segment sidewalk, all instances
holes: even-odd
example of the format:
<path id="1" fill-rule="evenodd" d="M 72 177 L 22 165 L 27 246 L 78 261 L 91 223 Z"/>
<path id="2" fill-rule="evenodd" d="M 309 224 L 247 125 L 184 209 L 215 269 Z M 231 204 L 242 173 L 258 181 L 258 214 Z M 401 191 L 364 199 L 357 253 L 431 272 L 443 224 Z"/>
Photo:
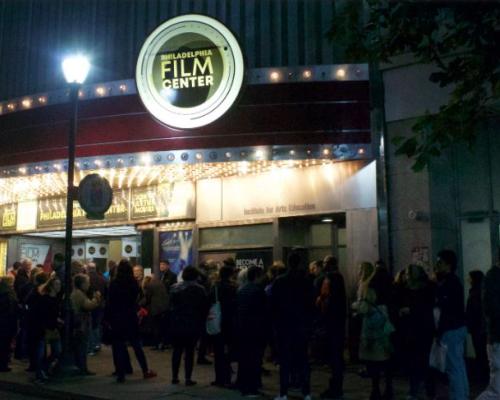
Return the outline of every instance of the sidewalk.
<path id="1" fill-rule="evenodd" d="M 238 391 L 210 387 L 210 383 L 213 379 L 213 366 L 201 366 L 195 365 L 193 379 L 198 382 L 197 386 L 187 388 L 183 385 L 171 385 L 170 351 L 160 352 L 145 350 L 150 367 L 158 373 L 158 377 L 147 381 L 143 380 L 132 350 L 129 350 L 135 374 L 128 377 L 126 383 L 118 384 L 112 376 L 113 367 L 110 347 L 104 346 L 102 351 L 97 355 L 88 359 L 89 369 L 98 375 L 91 377 L 78 377 L 68 378 L 63 381 L 49 383 L 41 386 L 34 383 L 32 374 L 25 372 L 26 364 L 15 360 L 12 364 L 13 372 L 0 374 L 0 389 L 12 392 L 37 395 L 52 399 L 77 400 L 102 400 L 106 399 L 131 400 L 147 400 L 164 399 L 179 400 L 218 399 L 225 400 L 242 399 Z M 370 383 L 368 379 L 360 378 L 356 373 L 357 367 L 350 367 L 345 378 L 345 400 L 368 400 L 370 389 Z M 270 376 L 263 376 L 263 394 L 262 399 L 272 399 L 278 394 L 279 376 L 277 367 L 266 363 L 265 367 L 271 371 Z M 319 395 L 327 386 L 330 372 L 324 367 L 314 367 L 311 378 L 313 399 L 319 399 Z M 407 387 L 406 380 L 395 379 L 395 399 L 406 399 Z M 301 399 L 300 393 L 291 392 L 289 399 Z M 183 378 L 181 364 L 181 383 Z"/>

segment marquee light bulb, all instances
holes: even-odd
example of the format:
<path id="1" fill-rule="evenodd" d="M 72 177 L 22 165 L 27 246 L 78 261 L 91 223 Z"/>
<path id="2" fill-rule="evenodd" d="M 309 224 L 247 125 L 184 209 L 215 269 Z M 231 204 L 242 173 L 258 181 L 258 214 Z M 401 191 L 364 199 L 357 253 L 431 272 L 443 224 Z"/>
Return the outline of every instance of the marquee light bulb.
<path id="1" fill-rule="evenodd" d="M 270 79 L 273 81 L 279 81 L 280 79 L 280 73 L 278 71 L 274 71 L 270 73 Z"/>

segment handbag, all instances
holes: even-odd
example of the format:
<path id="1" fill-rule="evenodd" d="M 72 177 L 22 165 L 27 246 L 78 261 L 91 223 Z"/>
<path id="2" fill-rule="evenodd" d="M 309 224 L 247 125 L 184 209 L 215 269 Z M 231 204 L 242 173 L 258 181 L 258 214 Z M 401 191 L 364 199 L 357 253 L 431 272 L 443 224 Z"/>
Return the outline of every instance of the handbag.
<path id="1" fill-rule="evenodd" d="M 221 333 L 221 308 L 220 303 L 218 297 L 218 289 L 216 284 L 215 289 L 215 296 L 216 300 L 214 304 L 210 308 L 207 318 L 206 324 L 206 328 L 207 334 L 212 336 Z"/>
<path id="2" fill-rule="evenodd" d="M 429 358 L 429 366 L 439 371 L 444 373 L 446 370 L 446 359 L 448 350 L 447 345 L 442 343 L 436 339 L 433 342 Z"/>

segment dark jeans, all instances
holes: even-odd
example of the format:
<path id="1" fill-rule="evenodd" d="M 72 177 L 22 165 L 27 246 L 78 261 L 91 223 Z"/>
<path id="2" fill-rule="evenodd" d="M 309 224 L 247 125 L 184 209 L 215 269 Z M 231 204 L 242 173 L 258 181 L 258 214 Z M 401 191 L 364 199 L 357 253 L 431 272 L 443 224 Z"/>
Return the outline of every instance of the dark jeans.
<path id="1" fill-rule="evenodd" d="M 203 330 L 203 332 L 200 338 L 198 346 L 198 354 L 197 356 L 198 360 L 202 360 L 206 358 L 209 342 L 210 344 L 210 337 L 206 332 L 206 330 Z"/>
<path id="2" fill-rule="evenodd" d="M 489 363 L 487 353 L 487 337 L 486 333 L 479 333 L 473 332 L 471 335 L 475 353 L 476 355 L 475 359 L 477 371 L 477 375 L 483 378 L 487 378 L 489 375 Z"/>
<path id="3" fill-rule="evenodd" d="M 6 369 L 10 360 L 11 346 L 12 341 L 13 337 L 12 335 L 4 334 L 0 334 L 0 369 Z"/>
<path id="4" fill-rule="evenodd" d="M 328 391 L 335 397 L 342 397 L 343 395 L 344 363 L 345 332 L 329 332 L 328 334 L 329 356 L 329 361 L 331 369 L 331 377 L 329 383 L 329 387 Z"/>
<path id="5" fill-rule="evenodd" d="M 193 370 L 194 358 L 194 354 L 196 343 L 198 338 L 195 336 L 188 336 L 181 337 L 173 336 L 172 339 L 173 348 L 172 357 L 172 373 L 173 379 L 178 379 L 180 366 L 182 355 L 184 352 L 184 360 L 185 380 L 191 380 Z"/>
<path id="6" fill-rule="evenodd" d="M 301 335 L 291 335 L 290 332 L 283 332 L 278 343 L 278 358 L 280 365 L 280 396 L 287 396 L 290 383 L 290 376 L 292 372 L 297 375 L 298 382 L 302 387 L 302 393 L 305 396 L 310 394 L 310 368 L 308 358 L 308 342 L 307 338 Z"/>
<path id="7" fill-rule="evenodd" d="M 75 357 L 75 364 L 78 369 L 83 372 L 87 371 L 87 350 L 89 343 L 89 332 L 73 332 L 73 350 Z"/>
<path id="8" fill-rule="evenodd" d="M 410 343 L 407 350 L 408 358 L 407 362 L 409 375 L 410 389 L 410 395 L 416 397 L 419 393 L 421 387 L 424 382 L 426 383 L 426 390 L 428 395 L 432 394 L 433 390 L 431 381 L 429 363 L 429 358 L 432 345 L 432 337 L 426 339 L 424 338 L 417 342 Z"/>
<path id="9" fill-rule="evenodd" d="M 392 377 L 392 370 L 389 359 L 388 361 L 371 361 L 367 362 L 367 371 L 371 378 L 372 384 L 372 397 L 376 398 L 380 396 L 380 381 L 382 373 L 384 373 L 385 379 L 385 392 L 388 394 L 393 392 Z"/>
<path id="10" fill-rule="evenodd" d="M 26 325 L 25 317 L 22 317 L 19 324 L 19 330 L 16 337 L 15 358 L 18 359 L 22 359 L 26 358 L 29 354 L 28 343 L 28 333 Z"/>
<path id="11" fill-rule="evenodd" d="M 231 368 L 230 364 L 229 343 L 226 338 L 224 338 L 222 334 L 213 336 L 214 352 L 215 383 L 224 384 L 231 384 Z"/>
<path id="12" fill-rule="evenodd" d="M 249 337 L 244 335 L 240 337 L 240 343 L 238 347 L 238 377 L 237 379 L 239 388 L 242 394 L 252 394 L 257 392 L 261 384 L 261 373 L 262 363 L 263 347 L 266 340 L 260 340 L 255 337 Z"/>
<path id="13" fill-rule="evenodd" d="M 77 331 L 79 332 L 74 332 L 73 337 L 73 347 L 75 362 L 76 367 L 81 371 L 84 372 L 88 370 L 87 365 L 87 353 L 89 336 L 89 332 L 83 332 Z"/>
<path id="14" fill-rule="evenodd" d="M 112 343 L 113 360 L 115 364 L 115 369 L 118 377 L 122 378 L 131 370 L 130 359 L 127 347 L 127 340 L 123 337 L 115 338 Z M 139 337 L 134 337 L 129 340 L 129 342 L 134 351 L 137 360 L 144 374 L 149 371 L 149 369 L 144 351 L 141 343 Z"/>

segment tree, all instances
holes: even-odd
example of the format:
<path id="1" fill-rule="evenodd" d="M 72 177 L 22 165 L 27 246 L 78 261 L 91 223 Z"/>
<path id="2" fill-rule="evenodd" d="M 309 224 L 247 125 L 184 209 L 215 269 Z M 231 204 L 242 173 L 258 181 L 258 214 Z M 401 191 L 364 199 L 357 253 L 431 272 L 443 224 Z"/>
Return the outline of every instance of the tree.
<path id="1" fill-rule="evenodd" d="M 390 62 L 392 56 L 411 53 L 417 62 L 436 65 L 436 71 L 429 76 L 429 80 L 443 87 L 450 87 L 451 93 L 448 103 L 442 106 L 437 114 L 427 114 L 417 119 L 410 137 L 395 137 L 392 142 L 397 146 L 396 154 L 414 158 L 413 170 L 419 171 L 427 166 L 432 157 L 438 156 L 453 143 L 462 142 L 473 146 L 482 121 L 500 116 L 499 100 L 500 96 L 500 3 L 495 1 L 484 2 L 463 1 L 459 2 L 366 0 L 362 1 L 348 1 L 337 4 L 336 14 L 328 37 L 346 48 L 345 55 L 349 62 Z"/>

